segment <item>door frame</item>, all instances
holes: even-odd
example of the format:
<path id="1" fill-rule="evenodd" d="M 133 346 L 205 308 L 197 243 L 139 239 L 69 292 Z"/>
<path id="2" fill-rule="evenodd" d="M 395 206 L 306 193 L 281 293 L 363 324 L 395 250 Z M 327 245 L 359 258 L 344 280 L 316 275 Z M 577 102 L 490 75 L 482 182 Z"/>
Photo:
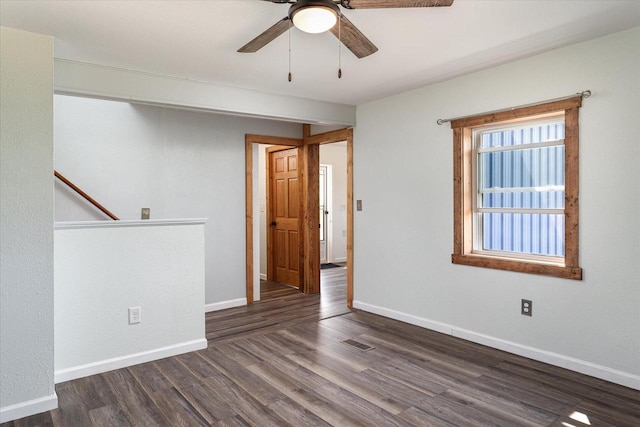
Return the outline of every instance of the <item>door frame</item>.
<path id="1" fill-rule="evenodd" d="M 245 134 L 245 185 L 246 227 L 246 297 L 248 305 L 254 302 L 254 272 L 253 209 L 254 180 L 253 167 L 253 144 L 281 145 L 301 148 L 298 162 L 302 172 L 303 225 L 304 231 L 302 237 L 304 281 L 299 289 L 305 293 L 318 293 L 320 288 L 319 242 L 318 219 L 319 202 L 318 198 L 319 172 L 319 145 L 347 141 L 347 306 L 351 308 L 353 304 L 353 128 L 346 128 L 314 135 L 310 135 L 310 125 L 303 124 L 303 139 Z"/>

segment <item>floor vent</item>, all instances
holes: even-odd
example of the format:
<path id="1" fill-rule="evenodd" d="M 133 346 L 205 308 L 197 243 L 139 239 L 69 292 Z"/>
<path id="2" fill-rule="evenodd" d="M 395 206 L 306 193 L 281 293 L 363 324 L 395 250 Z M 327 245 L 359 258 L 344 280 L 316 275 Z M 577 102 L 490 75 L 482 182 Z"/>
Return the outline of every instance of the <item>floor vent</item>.
<path id="1" fill-rule="evenodd" d="M 374 349 L 375 347 L 370 346 L 357 341 L 350 339 L 348 339 L 341 342 L 357 348 L 363 351 L 368 351 Z"/>

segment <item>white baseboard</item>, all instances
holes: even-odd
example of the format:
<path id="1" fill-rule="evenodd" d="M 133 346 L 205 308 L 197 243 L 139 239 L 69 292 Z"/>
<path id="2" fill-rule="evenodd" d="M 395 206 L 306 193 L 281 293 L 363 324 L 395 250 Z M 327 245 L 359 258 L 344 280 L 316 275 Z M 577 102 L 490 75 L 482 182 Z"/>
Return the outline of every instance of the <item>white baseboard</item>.
<path id="1" fill-rule="evenodd" d="M 266 281 L 267 279 L 267 274 L 260 273 L 260 280 L 262 280 Z"/>
<path id="2" fill-rule="evenodd" d="M 58 407 L 58 398 L 55 392 L 53 394 L 43 397 L 15 404 L 2 407 L 0 407 L 0 423 L 4 423 L 55 409 Z"/>
<path id="3" fill-rule="evenodd" d="M 429 329 L 480 344 L 532 359 L 588 375 L 635 389 L 640 391 L 640 376 L 564 355 L 543 350 L 460 328 L 447 324 L 393 310 L 357 301 L 353 301 L 353 307 L 361 310 Z"/>
<path id="4" fill-rule="evenodd" d="M 401 312 L 394 310 L 369 304 L 354 300 L 353 307 L 364 311 L 390 318 L 414 325 L 449 335 L 452 335 L 452 331 L 453 327 L 450 325 Z"/>
<path id="5" fill-rule="evenodd" d="M 239 298 L 237 299 L 208 304 L 205 305 L 205 313 L 208 312 L 216 311 L 240 306 L 247 305 L 247 298 Z"/>
<path id="6" fill-rule="evenodd" d="M 164 347 L 152 350 L 104 360 L 87 364 L 55 371 L 55 384 L 80 378 L 105 372 L 130 366 L 160 359 L 207 348 L 207 340 L 204 338 L 195 340 Z"/>
<path id="7" fill-rule="evenodd" d="M 332 262 L 335 263 L 347 262 L 347 258 L 345 257 L 335 257 Z"/>

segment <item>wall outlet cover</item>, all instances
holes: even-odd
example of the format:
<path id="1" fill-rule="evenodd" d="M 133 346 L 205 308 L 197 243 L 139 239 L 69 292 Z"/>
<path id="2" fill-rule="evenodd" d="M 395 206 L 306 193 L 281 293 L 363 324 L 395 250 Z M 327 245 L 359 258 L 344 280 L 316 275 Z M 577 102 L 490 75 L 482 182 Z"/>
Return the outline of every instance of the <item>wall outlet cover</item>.
<path id="1" fill-rule="evenodd" d="M 137 306 L 135 307 L 130 307 L 128 310 L 129 320 L 129 324 L 136 324 L 141 323 L 141 307 Z"/>
<path id="2" fill-rule="evenodd" d="M 532 315 L 532 301 L 523 299 L 521 301 L 521 314 L 527 316 L 531 317 Z"/>

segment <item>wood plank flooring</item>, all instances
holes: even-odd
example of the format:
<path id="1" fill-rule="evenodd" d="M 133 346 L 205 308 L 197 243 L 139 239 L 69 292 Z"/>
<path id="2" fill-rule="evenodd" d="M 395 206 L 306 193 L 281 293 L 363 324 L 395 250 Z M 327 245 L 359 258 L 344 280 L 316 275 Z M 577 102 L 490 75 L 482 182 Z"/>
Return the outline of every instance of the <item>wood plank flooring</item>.
<path id="1" fill-rule="evenodd" d="M 59 409 L 5 424 L 1 426 L 287 426 L 565 426 L 640 426 L 640 392 L 604 381 L 374 315 L 346 309 L 345 268 L 322 270 L 322 295 L 302 295 L 294 289 L 264 282 L 260 303 L 206 314 L 208 349 L 58 384 Z"/>

